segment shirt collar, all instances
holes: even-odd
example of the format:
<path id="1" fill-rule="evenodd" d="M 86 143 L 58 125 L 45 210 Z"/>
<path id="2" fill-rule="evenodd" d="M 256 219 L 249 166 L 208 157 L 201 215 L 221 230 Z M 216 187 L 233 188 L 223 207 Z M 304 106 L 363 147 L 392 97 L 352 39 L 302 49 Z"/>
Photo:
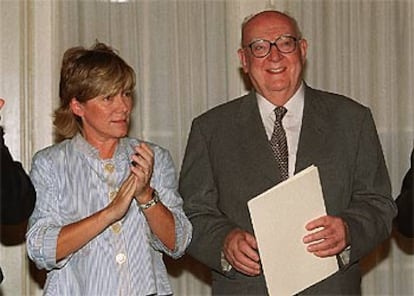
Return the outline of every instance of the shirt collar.
<path id="1" fill-rule="evenodd" d="M 302 81 L 300 86 L 293 96 L 286 102 L 284 106 L 288 111 L 285 117 L 291 117 L 292 119 L 297 118 L 301 118 L 303 113 L 305 87 Z M 258 93 L 256 92 L 257 101 L 260 112 L 263 118 L 270 117 L 274 120 L 275 117 L 274 112 L 275 105 L 274 105 L 268 100 Z"/>
<path id="2" fill-rule="evenodd" d="M 72 141 L 75 149 L 79 151 L 85 155 L 89 158 L 101 160 L 99 156 L 99 152 L 97 148 L 94 147 L 88 142 L 85 139 L 79 132 L 78 134 L 74 136 L 73 141 Z M 129 156 L 130 152 L 128 148 L 127 147 L 127 139 L 125 138 L 121 138 L 118 144 L 113 157 L 112 159 L 116 160 L 119 159 L 126 158 Z"/>

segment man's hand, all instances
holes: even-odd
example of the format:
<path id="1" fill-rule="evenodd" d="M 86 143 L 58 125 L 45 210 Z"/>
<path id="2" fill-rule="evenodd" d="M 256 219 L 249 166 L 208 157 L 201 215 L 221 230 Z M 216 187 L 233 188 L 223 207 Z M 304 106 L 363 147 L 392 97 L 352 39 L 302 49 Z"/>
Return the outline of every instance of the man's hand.
<path id="1" fill-rule="evenodd" d="M 340 217 L 330 216 L 323 216 L 309 222 L 305 227 L 309 231 L 314 231 L 303 238 L 304 243 L 308 244 L 307 249 L 310 252 L 319 257 L 327 257 L 336 255 L 342 252 L 347 246 L 347 242 L 349 239 L 347 236 L 347 225 Z"/>
<path id="2" fill-rule="evenodd" d="M 261 267 L 259 261 L 260 259 L 257 250 L 257 244 L 256 240 L 253 235 L 247 232 L 240 229 L 235 229 L 230 232 L 226 237 L 224 241 L 224 245 L 223 250 L 226 260 L 231 264 L 233 268 L 240 272 L 250 276 L 258 276 L 261 272 Z"/>

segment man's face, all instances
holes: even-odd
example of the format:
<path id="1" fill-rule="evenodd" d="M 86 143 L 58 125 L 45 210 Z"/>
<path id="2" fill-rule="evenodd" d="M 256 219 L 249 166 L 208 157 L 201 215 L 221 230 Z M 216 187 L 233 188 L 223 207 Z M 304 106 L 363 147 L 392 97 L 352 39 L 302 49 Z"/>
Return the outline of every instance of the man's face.
<path id="1" fill-rule="evenodd" d="M 242 41 L 243 47 L 238 52 L 244 72 L 248 74 L 253 85 L 256 91 L 266 98 L 274 103 L 283 104 L 294 95 L 301 83 L 303 70 L 306 58 L 307 42 L 303 39 L 298 41 L 296 48 L 292 53 L 281 53 L 275 46 L 271 46 L 270 52 L 267 56 L 260 58 L 255 57 L 248 46 L 253 41 L 260 39 L 264 39 L 273 42 L 282 35 L 289 35 L 297 38 L 299 37 L 294 24 L 286 16 L 273 12 L 265 12 L 256 16 L 247 23 L 245 27 Z"/>

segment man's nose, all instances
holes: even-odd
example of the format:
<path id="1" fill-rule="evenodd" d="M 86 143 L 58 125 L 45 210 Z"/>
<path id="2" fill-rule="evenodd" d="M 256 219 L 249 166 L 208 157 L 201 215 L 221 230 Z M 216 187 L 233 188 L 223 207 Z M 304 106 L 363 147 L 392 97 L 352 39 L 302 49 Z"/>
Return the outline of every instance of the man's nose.
<path id="1" fill-rule="evenodd" d="M 269 55 L 270 59 L 275 61 L 280 60 L 280 59 L 282 56 L 281 52 L 279 50 L 276 45 L 276 44 L 273 43 L 272 45 L 271 43 Z"/>

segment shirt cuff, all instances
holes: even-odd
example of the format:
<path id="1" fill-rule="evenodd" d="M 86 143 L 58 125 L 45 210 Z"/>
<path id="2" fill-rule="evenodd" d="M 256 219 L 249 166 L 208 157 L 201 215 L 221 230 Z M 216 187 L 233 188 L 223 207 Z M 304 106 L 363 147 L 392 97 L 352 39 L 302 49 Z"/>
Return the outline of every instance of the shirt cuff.
<path id="1" fill-rule="evenodd" d="M 349 244 L 339 255 L 339 257 L 343 266 L 345 266 L 349 264 L 350 260 L 351 247 Z"/>
<path id="2" fill-rule="evenodd" d="M 232 270 L 232 266 L 231 265 L 226 259 L 224 255 L 223 251 L 221 251 L 221 258 L 220 263 L 221 261 L 221 267 L 223 272 L 228 272 Z"/>

